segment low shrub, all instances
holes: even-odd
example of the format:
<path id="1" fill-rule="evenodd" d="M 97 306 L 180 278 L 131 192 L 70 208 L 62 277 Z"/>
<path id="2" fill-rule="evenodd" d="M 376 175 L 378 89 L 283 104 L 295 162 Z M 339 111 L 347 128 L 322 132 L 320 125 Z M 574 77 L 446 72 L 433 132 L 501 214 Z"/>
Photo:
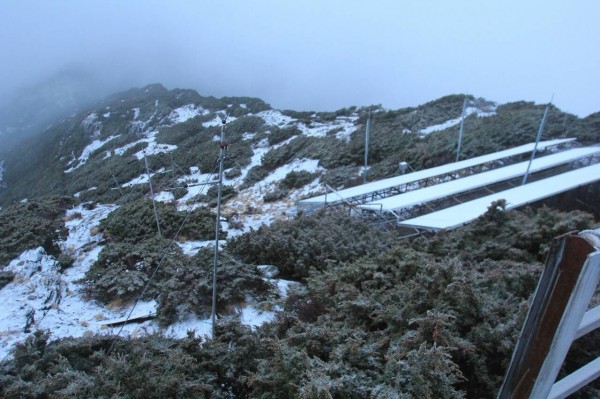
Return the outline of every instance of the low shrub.
<path id="1" fill-rule="evenodd" d="M 57 242 L 66 238 L 67 232 L 63 218 L 65 211 L 75 205 L 77 201 L 70 197 L 46 197 L 38 199 L 33 199 L 23 203 L 18 203 L 5 208 L 0 213 L 0 259 L 0 269 L 26 250 L 42 246 L 49 255 L 59 256 L 61 252 Z"/>

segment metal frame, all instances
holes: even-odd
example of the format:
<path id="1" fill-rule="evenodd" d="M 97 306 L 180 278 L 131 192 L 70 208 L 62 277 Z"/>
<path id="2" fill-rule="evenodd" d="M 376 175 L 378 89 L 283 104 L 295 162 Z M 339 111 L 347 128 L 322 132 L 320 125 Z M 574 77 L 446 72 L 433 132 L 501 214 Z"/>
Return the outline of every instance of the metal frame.
<path id="1" fill-rule="evenodd" d="M 529 147 L 533 148 L 534 143 L 519 146 L 515 148 L 481 156 L 404 175 L 389 178 L 365 184 L 361 186 L 347 188 L 339 191 L 338 198 L 343 201 L 328 201 L 328 192 L 318 196 L 301 200 L 296 203 L 299 210 L 309 212 L 320 207 L 336 206 L 344 201 L 358 205 L 374 201 L 394 195 L 446 181 L 451 180 L 518 162 L 526 156 Z M 554 147 L 573 141 L 575 139 L 558 139 L 540 143 L 542 150 L 549 150 Z"/>
<path id="2" fill-rule="evenodd" d="M 557 382 L 556 377 L 573 341 L 600 326 L 600 307 L 586 310 L 600 280 L 600 229 L 578 233 L 571 233 L 560 237 L 555 240 L 549 254 L 532 303 L 497 399 L 520 398 L 544 398 L 559 399 L 570 395 L 600 376 L 600 357 Z"/>

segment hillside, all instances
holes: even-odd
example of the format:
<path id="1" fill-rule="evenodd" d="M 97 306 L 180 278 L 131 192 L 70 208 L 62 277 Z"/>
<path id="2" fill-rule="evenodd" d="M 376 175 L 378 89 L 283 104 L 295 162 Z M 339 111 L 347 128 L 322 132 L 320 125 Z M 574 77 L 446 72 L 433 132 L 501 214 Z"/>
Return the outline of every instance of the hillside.
<path id="1" fill-rule="evenodd" d="M 600 189 L 596 184 L 523 210 L 504 212 L 493 207 L 473 224 L 450 232 L 402 240 L 393 228 L 384 229 L 337 212 L 296 216 L 294 201 L 323 191 L 325 186 L 348 187 L 362 181 L 367 108 L 350 107 L 333 112 L 304 112 L 274 109 L 262 100 L 248 97 L 211 98 L 192 91 L 152 85 L 113 95 L 92 108 L 55 123 L 11 152 L 0 153 L 0 337 L 0 397 L 9 397 L 185 397 L 288 397 L 475 398 L 494 397 L 512 352 L 550 240 L 557 234 L 598 225 Z M 452 95 L 412 108 L 391 110 L 372 106 L 368 181 L 395 175 L 401 160 L 417 170 L 453 161 L 464 96 Z M 524 102 L 501 104 L 468 96 L 462 159 L 534 141 L 545 106 Z M 216 197 L 215 186 L 197 184 L 214 180 L 223 115 L 227 115 L 223 218 L 219 231 L 223 244 L 218 271 L 218 324 L 215 338 L 210 339 L 210 304 Z M 551 107 L 543 138 L 576 137 L 580 144 L 600 143 L 600 113 L 581 119 Z M 594 335 L 586 337 L 570 356 L 564 369 L 572 368 L 597 348 Z M 147 175 L 152 181 L 161 233 L 157 232 Z M 598 393 L 592 385 L 582 396 Z"/>

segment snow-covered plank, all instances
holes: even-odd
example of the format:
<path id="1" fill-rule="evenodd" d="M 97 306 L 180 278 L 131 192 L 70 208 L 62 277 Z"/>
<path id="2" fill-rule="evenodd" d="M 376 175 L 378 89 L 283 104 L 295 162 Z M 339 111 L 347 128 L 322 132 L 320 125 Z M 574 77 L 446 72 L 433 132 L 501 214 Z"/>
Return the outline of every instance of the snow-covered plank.
<path id="1" fill-rule="evenodd" d="M 517 177 L 523 176 L 527 170 L 529 160 L 504 167 L 427 187 L 397 195 L 359 206 L 363 209 L 378 210 L 391 210 L 408 208 L 460 193 L 472 190 Z M 532 163 L 529 173 L 534 173 L 570 162 L 580 158 L 586 157 L 600 152 L 600 146 L 573 149 L 535 159 Z"/>
<path id="2" fill-rule="evenodd" d="M 591 166 L 585 167 L 504 191 L 493 194 L 425 215 L 400 222 L 400 225 L 421 228 L 431 230 L 450 229 L 458 227 L 473 220 L 486 212 L 492 202 L 502 199 L 506 200 L 506 209 L 512 209 L 600 180 L 600 163 Z"/>
<path id="3" fill-rule="evenodd" d="M 453 172 L 463 169 L 491 162 L 513 156 L 533 151 L 535 143 L 530 143 L 521 146 L 489 154 L 444 165 L 403 175 L 385 179 L 338 191 L 334 194 L 322 195 L 300 201 L 298 205 L 309 205 L 324 204 L 328 202 L 349 199 L 376 192 L 382 190 Z M 568 137 L 568 139 L 559 139 L 540 142 L 538 145 L 539 150 L 576 140 Z"/>

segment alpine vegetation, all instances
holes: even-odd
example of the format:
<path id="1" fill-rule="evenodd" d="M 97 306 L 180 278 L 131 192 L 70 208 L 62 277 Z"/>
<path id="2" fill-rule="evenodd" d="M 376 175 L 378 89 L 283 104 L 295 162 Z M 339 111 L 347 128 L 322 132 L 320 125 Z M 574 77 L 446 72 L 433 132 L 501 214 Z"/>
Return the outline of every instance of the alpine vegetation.
<path id="1" fill-rule="evenodd" d="M 464 226 L 435 232 L 399 226 L 400 209 L 391 217 L 342 200 L 320 209 L 299 209 L 297 201 L 326 194 L 332 204 L 340 190 L 455 162 L 459 129 L 464 129 L 459 159 L 471 158 L 535 142 L 545 107 L 528 102 L 501 104 L 467 95 L 451 95 L 414 107 L 389 111 L 381 106 L 345 108 L 330 112 L 278 110 L 256 97 L 205 97 L 192 90 L 170 90 L 156 84 L 119 93 L 59 121 L 0 154 L 0 398 L 136 397 L 273 398 L 493 398 L 500 387 L 552 239 L 569 231 L 596 228 L 600 219 L 600 186 L 597 180 L 515 210 L 503 198 L 490 203 L 486 211 Z M 540 154 L 600 144 L 600 112 L 582 119 L 549 105 L 542 140 L 566 139 Z M 447 208 L 483 195 L 483 191 L 501 192 L 520 183 L 510 180 L 401 211 L 415 213 Z M 578 367 L 600 349 L 594 333 L 577 341 L 563 367 L 564 374 Z M 532 182 L 597 163 L 598 154 L 532 173 Z M 526 161 L 530 153 L 477 166 L 476 174 Z M 467 172 L 457 171 L 435 181 L 413 182 L 411 190 L 463 177 Z M 598 384 L 580 391 L 580 398 L 600 395 Z"/>

